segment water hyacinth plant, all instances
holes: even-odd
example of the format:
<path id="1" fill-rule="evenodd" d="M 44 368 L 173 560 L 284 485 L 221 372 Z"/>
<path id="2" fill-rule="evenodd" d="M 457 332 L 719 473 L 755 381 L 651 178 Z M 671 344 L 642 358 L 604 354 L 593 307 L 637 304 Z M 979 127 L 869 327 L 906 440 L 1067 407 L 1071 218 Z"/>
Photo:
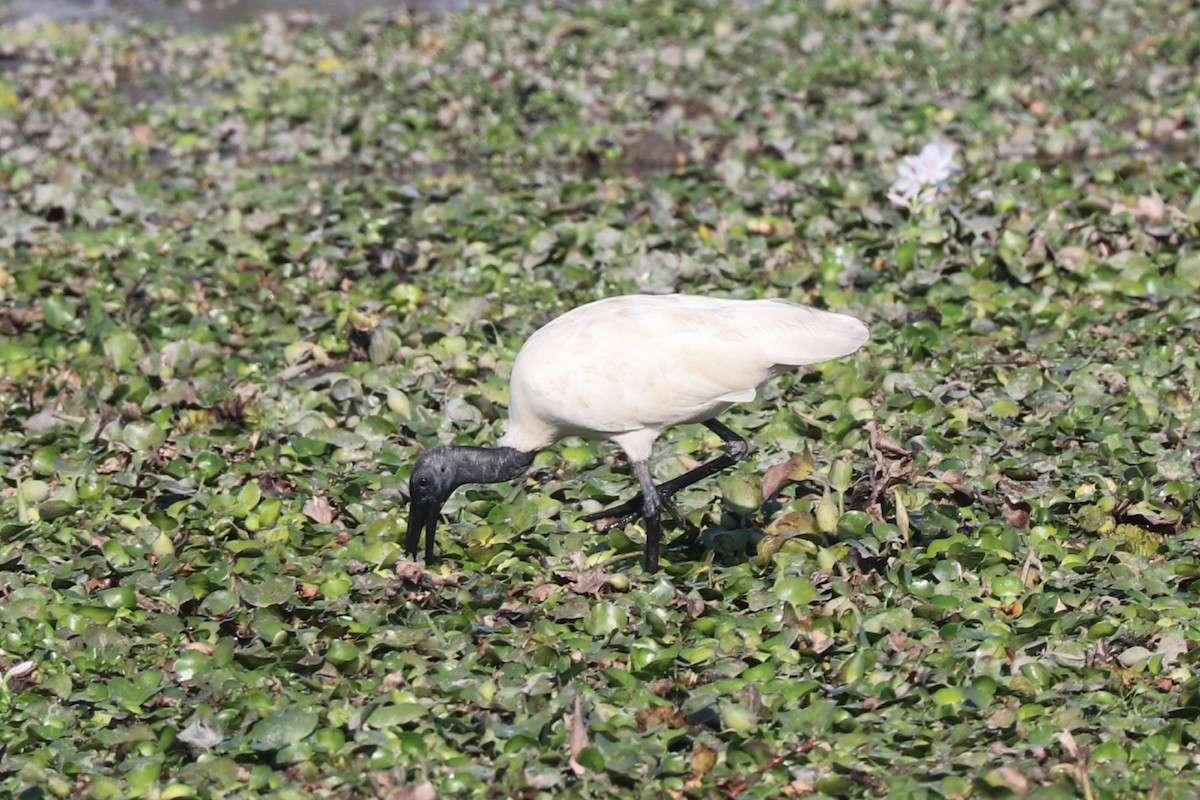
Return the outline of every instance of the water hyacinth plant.
<path id="1" fill-rule="evenodd" d="M 1200 794 L 1200 317 L 1199 85 L 1193 64 L 1200 3 L 1066 3 L 690 2 L 501 3 L 434 18 L 384 11 L 343 27 L 292 14 L 227 32 L 178 36 L 160 26 L 18 24 L 0 28 L 0 798 L 674 798 L 1193 798 Z M 440 445 L 496 446 L 511 417 L 514 361 L 523 341 L 566 309 L 643 288 L 747 299 L 780 297 L 855 314 L 872 328 L 859 353 L 775 378 L 726 420 L 755 444 L 736 465 L 679 493 L 661 572 L 643 571 L 644 524 L 599 531 L 585 519 L 630 495 L 631 467 L 611 445 L 573 437 L 537 455 L 521 482 L 464 486 L 446 502 L 433 564 L 405 556 L 415 454 Z M 661 436 L 652 477 L 667 481 L 724 452 L 719 434 L 686 424 Z"/>

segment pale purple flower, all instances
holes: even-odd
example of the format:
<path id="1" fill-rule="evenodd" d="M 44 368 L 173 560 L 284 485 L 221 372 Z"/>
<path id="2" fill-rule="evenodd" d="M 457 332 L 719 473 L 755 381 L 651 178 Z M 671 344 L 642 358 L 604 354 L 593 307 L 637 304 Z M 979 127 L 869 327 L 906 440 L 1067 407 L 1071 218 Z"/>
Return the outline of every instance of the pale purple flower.
<path id="1" fill-rule="evenodd" d="M 897 205 L 915 210 L 932 202 L 939 191 L 945 192 L 949 190 L 948 179 L 962 168 L 954 159 L 957 149 L 954 144 L 935 139 L 923 147 L 919 154 L 903 158 L 897 169 L 897 177 L 890 187 L 888 198 Z"/>

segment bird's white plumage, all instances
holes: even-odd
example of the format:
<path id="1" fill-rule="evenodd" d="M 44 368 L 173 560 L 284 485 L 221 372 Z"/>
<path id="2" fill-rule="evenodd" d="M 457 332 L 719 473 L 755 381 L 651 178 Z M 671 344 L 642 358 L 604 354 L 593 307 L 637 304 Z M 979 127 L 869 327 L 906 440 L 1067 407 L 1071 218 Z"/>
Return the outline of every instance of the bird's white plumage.
<path id="1" fill-rule="evenodd" d="M 510 425 L 499 444 L 525 451 L 543 449 L 565 435 L 612 439 L 633 462 L 649 459 L 654 439 L 671 426 L 710 419 L 736 403 L 753 399 L 760 385 L 789 369 L 851 354 L 869 338 L 867 327 L 857 319 L 780 300 L 730 300 L 688 295 L 629 295 L 590 303 L 563 314 L 532 335 L 518 353 L 510 379 Z"/>

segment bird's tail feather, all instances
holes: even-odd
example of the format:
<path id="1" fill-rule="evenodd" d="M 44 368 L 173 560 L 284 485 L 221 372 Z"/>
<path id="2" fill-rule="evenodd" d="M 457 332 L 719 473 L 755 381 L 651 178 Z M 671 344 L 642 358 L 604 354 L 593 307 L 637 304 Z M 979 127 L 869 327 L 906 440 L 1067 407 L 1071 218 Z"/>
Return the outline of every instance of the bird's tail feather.
<path id="1" fill-rule="evenodd" d="M 776 364 L 783 366 L 801 366 L 839 358 L 853 353 L 869 340 L 869 328 L 861 321 L 848 315 L 824 311 L 783 301 L 769 301 L 754 310 L 753 325 L 761 330 L 770 328 L 770 334 L 759 340 L 768 343 L 769 355 Z"/>

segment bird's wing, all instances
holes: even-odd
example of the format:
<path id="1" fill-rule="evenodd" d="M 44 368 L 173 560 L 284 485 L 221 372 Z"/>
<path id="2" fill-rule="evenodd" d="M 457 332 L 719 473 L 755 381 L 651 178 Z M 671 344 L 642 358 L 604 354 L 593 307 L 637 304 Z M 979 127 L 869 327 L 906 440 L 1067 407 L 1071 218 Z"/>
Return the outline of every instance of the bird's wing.
<path id="1" fill-rule="evenodd" d="M 810 365 L 848 355 L 859 349 L 870 338 L 867 326 L 856 318 L 796 304 L 782 300 L 758 300 L 724 305 L 717 312 L 725 318 L 725 326 L 743 337 L 748 347 L 751 342 L 762 348 L 764 357 L 778 367 Z"/>
<path id="2" fill-rule="evenodd" d="M 867 339 L 866 327 L 852 318 L 799 306 L 783 301 L 732 301 L 679 295 L 663 297 L 633 296 L 600 301 L 568 313 L 535 333 L 521 350 L 512 374 L 510 431 L 514 437 L 550 439 L 569 433 L 605 437 L 646 429 L 659 432 L 674 425 L 708 419 L 736 403 L 753 399 L 759 386 L 786 368 L 830 359 L 853 352 Z"/>

